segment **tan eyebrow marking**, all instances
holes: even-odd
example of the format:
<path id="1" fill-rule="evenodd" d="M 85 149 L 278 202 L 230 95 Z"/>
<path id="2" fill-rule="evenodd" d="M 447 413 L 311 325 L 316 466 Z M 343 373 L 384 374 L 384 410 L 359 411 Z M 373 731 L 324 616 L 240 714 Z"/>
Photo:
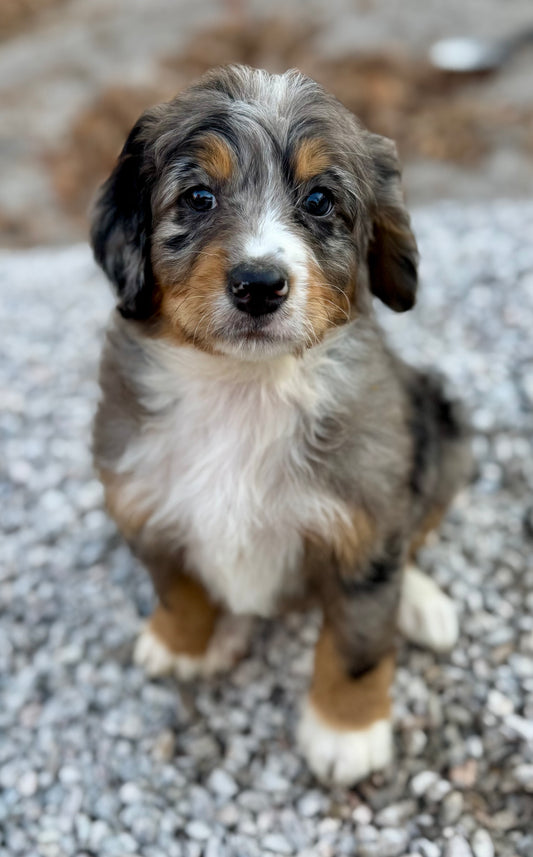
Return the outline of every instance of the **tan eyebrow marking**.
<path id="1" fill-rule="evenodd" d="M 207 134 L 200 142 L 197 155 L 198 163 L 214 180 L 225 181 L 231 177 L 234 167 L 234 155 L 228 144 L 219 136 L 215 134 Z"/>
<path id="2" fill-rule="evenodd" d="M 295 177 L 298 182 L 304 182 L 324 171 L 330 164 L 330 159 L 327 147 L 324 140 L 317 138 L 305 138 L 299 145 L 294 155 L 293 161 L 293 165 Z"/>

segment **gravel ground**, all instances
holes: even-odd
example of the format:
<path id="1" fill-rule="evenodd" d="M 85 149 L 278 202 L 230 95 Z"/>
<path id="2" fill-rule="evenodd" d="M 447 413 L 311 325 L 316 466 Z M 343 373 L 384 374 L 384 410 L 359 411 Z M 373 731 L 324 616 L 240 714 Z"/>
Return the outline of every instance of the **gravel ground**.
<path id="1" fill-rule="evenodd" d="M 455 597 L 461 613 L 462 639 L 450 657 L 440 657 L 401 643 L 395 693 L 397 760 L 393 768 L 351 791 L 328 792 L 317 785 L 294 750 L 293 731 L 299 701 L 309 674 L 316 619 L 291 616 L 282 624 L 260 623 L 251 656 L 226 679 L 179 687 L 172 680 L 149 682 L 131 663 L 132 641 L 152 602 L 151 587 L 102 511 L 102 493 L 92 474 L 88 449 L 90 420 L 97 394 L 95 377 L 101 333 L 112 301 L 84 246 L 0 256 L 1 320 L 0 363 L 2 503 L 0 669 L 0 857 L 84 857 L 254 857 L 258 855 L 412 857 L 530 857 L 533 852 L 533 539 L 531 430 L 533 426 L 533 204 L 500 203 L 468 208 L 450 203 L 417 211 L 416 221 L 423 257 L 424 290 L 416 312 L 386 319 L 391 335 L 408 359 L 439 365 L 473 408 L 478 479 L 459 499 L 437 539 L 421 553 L 420 561 Z"/>

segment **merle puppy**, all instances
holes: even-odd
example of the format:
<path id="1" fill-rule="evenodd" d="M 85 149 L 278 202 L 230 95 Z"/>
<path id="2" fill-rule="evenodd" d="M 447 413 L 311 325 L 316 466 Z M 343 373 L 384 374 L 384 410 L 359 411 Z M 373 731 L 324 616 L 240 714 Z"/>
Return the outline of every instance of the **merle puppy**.
<path id="1" fill-rule="evenodd" d="M 400 170 L 393 142 L 369 132 L 334 98 L 313 81 L 294 71 L 277 76 L 238 65 L 213 71 L 172 101 L 149 110 L 135 124 L 96 205 L 91 237 L 96 257 L 116 289 L 118 305 L 110 324 L 101 367 L 102 396 L 95 423 L 94 450 L 110 513 L 152 576 L 159 603 L 136 645 L 135 658 L 151 676 L 172 671 L 184 679 L 230 667 L 246 648 L 252 616 L 273 616 L 286 607 L 314 599 L 324 611 L 312 678 L 299 729 L 300 746 L 313 771 L 322 779 L 349 784 L 388 764 L 392 753 L 390 690 L 396 627 L 419 643 L 446 650 L 456 641 L 457 623 L 452 602 L 410 562 L 427 531 L 439 521 L 468 469 L 468 443 L 456 405 L 448 402 L 434 378 L 408 367 L 388 350 L 373 311 L 373 295 L 400 313 L 413 307 L 417 286 L 417 251 L 400 185 Z"/>

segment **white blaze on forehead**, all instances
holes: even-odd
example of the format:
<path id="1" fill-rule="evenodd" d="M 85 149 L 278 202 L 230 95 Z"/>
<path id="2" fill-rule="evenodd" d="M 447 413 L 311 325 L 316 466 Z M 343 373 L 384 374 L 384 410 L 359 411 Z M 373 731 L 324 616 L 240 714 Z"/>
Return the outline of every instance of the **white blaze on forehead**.
<path id="1" fill-rule="evenodd" d="M 261 218 L 256 228 L 247 236 L 244 246 L 244 255 L 246 259 L 258 259 L 264 257 L 274 258 L 287 267 L 291 279 L 297 283 L 305 283 L 307 279 L 308 253 L 305 243 L 289 228 L 277 218 L 275 214 L 265 213 Z"/>

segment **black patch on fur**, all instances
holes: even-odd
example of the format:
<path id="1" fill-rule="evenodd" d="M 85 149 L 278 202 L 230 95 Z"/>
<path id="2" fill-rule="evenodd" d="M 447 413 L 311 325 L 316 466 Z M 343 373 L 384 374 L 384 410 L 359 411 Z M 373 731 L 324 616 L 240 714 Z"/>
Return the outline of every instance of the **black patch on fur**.
<path id="1" fill-rule="evenodd" d="M 348 674 L 349 678 L 356 680 L 361 678 L 365 675 L 370 672 L 375 668 L 376 664 L 374 663 L 368 663 L 370 664 L 359 667 L 356 666 L 349 669 Z"/>
<path id="2" fill-rule="evenodd" d="M 374 182 L 375 202 L 373 217 L 373 229 L 368 252 L 368 265 L 372 292 L 394 311 L 403 312 L 412 308 L 415 304 L 418 281 L 417 267 L 418 261 L 417 245 L 411 228 L 409 215 L 405 206 L 400 180 L 401 174 L 395 145 L 391 141 L 377 135 L 369 134 L 368 138 L 373 159 L 375 174 Z"/>
<path id="3" fill-rule="evenodd" d="M 164 244 L 165 248 L 172 252 L 178 253 L 180 251 L 186 246 L 190 244 L 191 238 L 188 232 L 183 232 L 183 233 L 175 235 L 165 240 Z"/>
<path id="4" fill-rule="evenodd" d="M 412 283 L 411 287 L 414 291 L 416 288 L 418 280 L 418 274 L 417 269 L 411 258 L 403 256 L 398 259 L 398 264 L 408 278 L 410 278 Z"/>
<path id="5" fill-rule="evenodd" d="M 389 537 L 382 553 L 370 560 L 364 571 L 356 577 L 347 577 L 339 574 L 339 580 L 342 591 L 351 598 L 363 595 L 372 595 L 392 582 L 400 570 L 402 555 L 402 541 L 397 535 Z"/>
<path id="6" fill-rule="evenodd" d="M 145 147 L 142 137 L 146 117 L 141 117 L 132 130 L 119 157 L 117 165 L 109 178 L 103 186 L 95 208 L 91 232 L 91 242 L 96 260 L 115 287 L 119 298 L 118 310 L 126 318 L 145 319 L 152 313 L 153 279 L 150 257 L 151 212 L 149 197 L 152 182 L 145 168 Z"/>
<path id="7" fill-rule="evenodd" d="M 439 378 L 429 374 L 416 374 L 408 388 L 411 407 L 408 422 L 412 442 L 412 462 L 409 479 L 409 485 L 413 494 L 420 496 L 426 494 L 426 485 L 429 471 L 438 467 L 441 460 L 441 445 L 444 440 L 458 440 L 466 436 L 466 430 L 462 416 L 456 403 L 446 397 Z"/>

